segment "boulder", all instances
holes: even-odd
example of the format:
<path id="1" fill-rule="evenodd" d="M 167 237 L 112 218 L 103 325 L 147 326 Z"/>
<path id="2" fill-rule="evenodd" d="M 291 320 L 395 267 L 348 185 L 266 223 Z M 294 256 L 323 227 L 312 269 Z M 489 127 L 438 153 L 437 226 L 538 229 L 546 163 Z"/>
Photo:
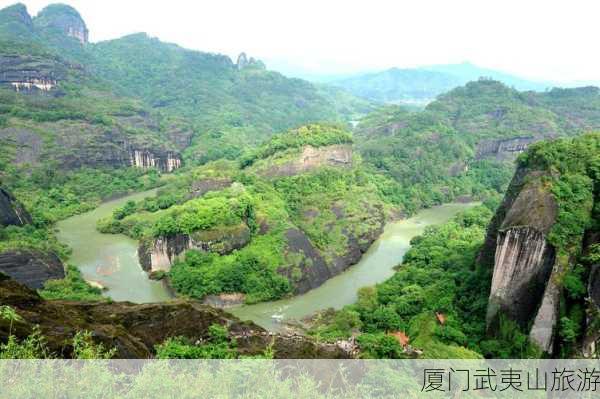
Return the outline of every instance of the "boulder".
<path id="1" fill-rule="evenodd" d="M 12 278 L 19 283 L 24 285 L 32 289 L 41 289 L 47 280 L 56 279 L 61 279 L 65 277 L 64 266 L 60 259 L 53 253 L 44 253 L 37 251 L 22 249 L 0 253 L 0 272 Z"/>

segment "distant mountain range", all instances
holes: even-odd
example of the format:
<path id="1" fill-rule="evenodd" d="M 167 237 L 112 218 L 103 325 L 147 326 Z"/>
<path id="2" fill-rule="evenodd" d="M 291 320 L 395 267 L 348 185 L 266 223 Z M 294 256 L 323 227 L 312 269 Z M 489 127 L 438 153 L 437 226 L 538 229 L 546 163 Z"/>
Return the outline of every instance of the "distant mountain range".
<path id="1" fill-rule="evenodd" d="M 414 68 L 391 68 L 380 72 L 366 73 L 331 81 L 328 83 L 343 88 L 355 95 L 373 101 L 392 103 L 425 104 L 429 102 L 439 95 L 468 82 L 477 80 L 482 77 L 494 79 L 518 90 L 527 90 L 542 91 L 553 86 L 550 82 L 531 81 L 512 75 L 494 70 L 479 67 L 470 63 L 462 63 L 459 64 L 438 65 Z"/>

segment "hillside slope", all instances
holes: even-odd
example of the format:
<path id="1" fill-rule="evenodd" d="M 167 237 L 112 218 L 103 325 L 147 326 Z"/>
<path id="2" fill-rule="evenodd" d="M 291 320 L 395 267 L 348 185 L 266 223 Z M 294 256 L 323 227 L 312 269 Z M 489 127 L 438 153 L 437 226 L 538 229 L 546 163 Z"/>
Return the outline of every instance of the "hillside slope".
<path id="1" fill-rule="evenodd" d="M 250 150 L 239 163 L 221 161 L 204 165 L 179 178 L 163 188 L 155 199 L 129 204 L 115 212 L 112 217 L 99 223 L 102 232 L 123 232 L 142 240 L 138 253 L 144 269 L 157 274 L 167 274 L 171 283 L 178 292 L 200 298 L 224 293 L 235 294 L 249 302 L 279 298 L 291 293 L 298 294 L 316 287 L 356 262 L 381 233 L 385 219 L 385 205 L 375 185 L 365 173 L 359 158 L 353 154 L 352 137 L 345 129 L 334 125 L 312 124 L 280 134 L 254 150 Z"/>
<path id="2" fill-rule="evenodd" d="M 396 106 L 388 106 L 364 118 L 355 130 L 357 146 L 365 161 L 377 171 L 396 180 L 401 187 L 389 189 L 398 202 L 403 204 L 408 211 L 440 202 L 445 202 L 462 195 L 481 196 L 492 190 L 502 193 L 512 174 L 514 159 L 532 143 L 544 139 L 574 135 L 600 128 L 600 89 L 593 87 L 570 89 L 554 89 L 545 93 L 519 92 L 493 80 L 479 80 L 453 90 L 430 104 L 421 112 L 411 112 Z"/>
<path id="3" fill-rule="evenodd" d="M 187 164 L 202 163 L 223 157 L 234 159 L 248 146 L 256 145 L 277 132 L 309 121 L 346 119 L 366 103 L 339 91 L 325 91 L 301 80 L 288 78 L 266 70 L 261 62 L 242 56 L 235 65 L 227 56 L 188 50 L 139 34 L 97 44 L 90 43 L 88 27 L 76 10 L 69 6 L 58 4 L 48 6 L 32 18 L 23 4 L 17 4 L 0 10 L 0 142 L 4 150 L 0 156 L 0 177 L 4 186 L 23 203 L 33 216 L 35 228 L 46 229 L 54 221 L 92 208 L 105 198 L 161 184 L 161 174 L 172 172 Z M 11 230 L 11 246 L 24 240 Z"/>
<path id="4" fill-rule="evenodd" d="M 600 170 L 600 133 L 591 133 L 576 137 L 536 143 L 519 158 L 519 166 L 503 201 L 494 214 L 491 207 L 481 206 L 466 211 L 444 225 L 433 227 L 411 241 L 411 246 L 394 276 L 378 285 L 360 289 L 357 302 L 338 311 L 329 310 L 321 313 L 308 322 L 309 333 L 324 341 L 335 341 L 355 336 L 363 357 L 388 358 L 536 358 L 550 355 L 557 358 L 597 357 L 600 337 L 600 219 L 598 201 Z"/>

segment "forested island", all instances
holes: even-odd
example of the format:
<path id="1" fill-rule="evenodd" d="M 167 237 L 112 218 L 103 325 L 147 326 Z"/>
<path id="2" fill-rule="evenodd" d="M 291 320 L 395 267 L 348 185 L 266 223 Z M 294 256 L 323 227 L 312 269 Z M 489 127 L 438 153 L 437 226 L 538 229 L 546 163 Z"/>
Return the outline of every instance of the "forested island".
<path id="1" fill-rule="evenodd" d="M 87 26 L 75 8 L 51 4 L 32 18 L 23 4 L 0 9 L 0 265 L 0 358 L 465 358 L 597 358 L 600 335 L 600 88 L 592 87 L 546 89 L 498 73 L 492 78 L 431 69 L 418 78 L 443 81 L 425 95 L 436 97 L 423 108 L 391 104 L 371 81 L 394 85 L 393 100 L 414 94 L 403 79 L 414 82 L 415 74 L 392 71 L 393 78 L 374 76 L 326 85 L 286 77 L 243 53 L 234 61 L 228 56 L 189 50 L 140 33 L 97 43 L 89 42 Z M 351 299 L 333 306 L 312 306 L 319 310 L 291 320 L 275 313 L 276 332 L 243 310 L 321 290 L 372 254 L 393 225 L 415 219 L 426 225 L 401 237 L 410 239 L 385 253 L 397 266 L 373 285 L 354 290 Z M 455 204 L 457 210 L 424 223 L 418 215 L 446 204 Z M 137 281 L 114 281 L 126 267 Z"/>

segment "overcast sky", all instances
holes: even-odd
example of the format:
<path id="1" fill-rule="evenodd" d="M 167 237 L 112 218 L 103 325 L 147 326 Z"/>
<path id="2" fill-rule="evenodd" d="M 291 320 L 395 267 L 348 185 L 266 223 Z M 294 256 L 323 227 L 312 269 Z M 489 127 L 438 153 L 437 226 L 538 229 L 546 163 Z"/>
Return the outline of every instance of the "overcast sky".
<path id="1" fill-rule="evenodd" d="M 600 2 L 592 0 L 545 1 L 529 0 L 388 0 L 346 1 L 330 0 L 216 0 L 204 1 L 178 0 L 144 1 L 122 0 L 62 0 L 78 9 L 89 27 L 91 42 L 106 40 L 141 31 L 187 48 L 223 53 L 234 57 L 241 51 L 280 65 L 284 63 L 316 73 L 342 73 L 389 68 L 470 61 L 480 66 L 492 68 L 539 80 L 552 80 L 557 82 L 600 81 L 599 28 Z M 46 0 L 22 0 L 33 15 L 50 2 Z M 2 8 L 15 2 L 0 0 Z"/>

